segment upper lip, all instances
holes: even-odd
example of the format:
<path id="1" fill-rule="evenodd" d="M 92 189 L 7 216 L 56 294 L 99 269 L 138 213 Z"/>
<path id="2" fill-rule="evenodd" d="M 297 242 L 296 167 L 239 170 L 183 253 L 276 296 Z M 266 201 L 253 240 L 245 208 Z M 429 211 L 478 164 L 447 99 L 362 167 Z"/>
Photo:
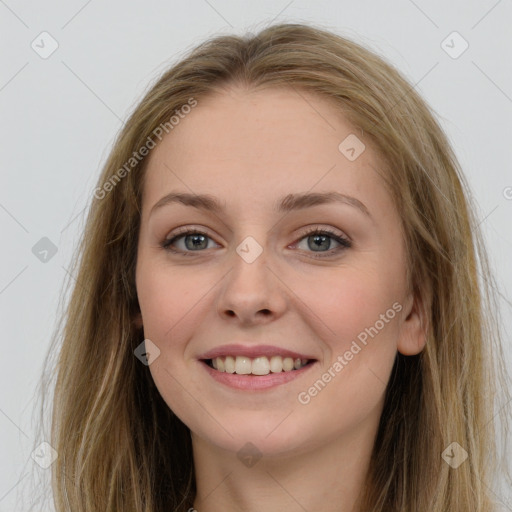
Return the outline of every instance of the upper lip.
<path id="1" fill-rule="evenodd" d="M 240 344 L 227 344 L 218 346 L 200 355 L 198 359 L 205 360 L 223 356 L 243 356 L 251 358 L 264 356 L 271 357 L 277 355 L 287 357 L 305 359 L 311 360 L 316 358 L 309 355 L 270 345 L 253 345 L 249 346 Z"/>

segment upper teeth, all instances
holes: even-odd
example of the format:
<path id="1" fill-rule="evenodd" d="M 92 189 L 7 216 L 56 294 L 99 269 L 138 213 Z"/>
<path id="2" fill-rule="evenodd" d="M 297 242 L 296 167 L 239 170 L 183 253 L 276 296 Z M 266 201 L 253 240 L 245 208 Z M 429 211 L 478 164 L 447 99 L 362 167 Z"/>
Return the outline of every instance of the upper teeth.
<path id="1" fill-rule="evenodd" d="M 299 369 L 306 365 L 309 360 L 289 357 L 275 356 L 271 356 L 270 360 L 265 356 L 253 358 L 242 356 L 235 356 L 217 357 L 212 359 L 212 366 L 217 370 L 222 372 L 242 374 L 267 375 L 271 372 L 276 373 L 283 371 L 290 371 Z"/>

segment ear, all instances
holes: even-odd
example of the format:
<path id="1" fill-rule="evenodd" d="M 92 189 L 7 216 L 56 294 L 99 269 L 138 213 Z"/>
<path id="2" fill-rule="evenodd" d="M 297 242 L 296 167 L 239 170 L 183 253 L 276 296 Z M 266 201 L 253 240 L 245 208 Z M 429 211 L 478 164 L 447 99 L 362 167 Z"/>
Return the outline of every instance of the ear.
<path id="1" fill-rule="evenodd" d="M 430 300 L 427 300 L 424 294 L 411 292 L 405 304 L 397 347 L 398 351 L 405 356 L 416 355 L 421 352 L 426 344 L 429 326 L 428 315 Z"/>

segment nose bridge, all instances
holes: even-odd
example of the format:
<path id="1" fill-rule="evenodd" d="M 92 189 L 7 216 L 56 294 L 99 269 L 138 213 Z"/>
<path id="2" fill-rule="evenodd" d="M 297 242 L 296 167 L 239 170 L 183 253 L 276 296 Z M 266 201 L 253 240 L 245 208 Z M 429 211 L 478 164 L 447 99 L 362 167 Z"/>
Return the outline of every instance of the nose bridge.
<path id="1" fill-rule="evenodd" d="M 247 236 L 236 246 L 234 254 L 232 256 L 232 270 L 228 275 L 229 282 L 239 290 L 243 290 L 247 295 L 260 294 L 263 292 L 263 288 L 269 284 L 269 264 L 270 262 L 268 245 L 264 239 L 264 233 L 258 236 L 261 243 L 253 236 Z"/>
<path id="2" fill-rule="evenodd" d="M 263 312 L 267 317 L 271 312 L 274 316 L 282 314 L 285 303 L 282 289 L 276 276 L 276 271 L 272 267 L 273 259 L 269 253 L 268 245 L 266 241 L 266 235 L 264 233 L 257 235 L 262 244 L 253 236 L 246 236 L 235 248 L 230 261 L 231 269 L 228 273 L 218 302 L 219 314 L 239 317 L 242 321 L 249 321 L 256 318 L 257 313 Z"/>

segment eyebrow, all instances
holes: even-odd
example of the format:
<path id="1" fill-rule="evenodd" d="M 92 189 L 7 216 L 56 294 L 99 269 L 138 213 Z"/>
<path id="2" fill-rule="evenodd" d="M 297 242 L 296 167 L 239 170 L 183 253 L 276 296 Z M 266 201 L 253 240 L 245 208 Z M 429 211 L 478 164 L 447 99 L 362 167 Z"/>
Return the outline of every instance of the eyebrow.
<path id="1" fill-rule="evenodd" d="M 274 211 L 282 213 L 325 204 L 340 203 L 347 204 L 358 209 L 367 217 L 372 218 L 370 213 L 365 205 L 360 201 L 354 197 L 332 191 L 334 192 L 316 193 L 304 193 L 288 194 L 274 204 Z M 171 192 L 160 199 L 151 209 L 150 215 L 159 209 L 165 206 L 176 203 L 220 214 L 225 208 L 225 202 L 218 201 L 215 197 L 208 194 L 198 194 Z"/>

